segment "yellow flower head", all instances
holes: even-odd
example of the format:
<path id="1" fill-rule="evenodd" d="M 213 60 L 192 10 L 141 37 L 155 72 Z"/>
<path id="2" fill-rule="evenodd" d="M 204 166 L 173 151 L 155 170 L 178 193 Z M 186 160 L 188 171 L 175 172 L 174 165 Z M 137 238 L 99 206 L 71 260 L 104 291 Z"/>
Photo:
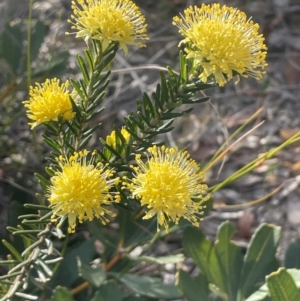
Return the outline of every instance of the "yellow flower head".
<path id="1" fill-rule="evenodd" d="M 71 120 L 75 114 L 72 110 L 72 105 L 70 99 L 71 94 L 68 90 L 69 85 L 68 81 L 60 85 L 60 81 L 55 78 L 51 80 L 47 79 L 43 84 L 36 83 L 36 87 L 30 87 L 29 96 L 30 96 L 29 100 L 23 101 L 24 105 L 27 109 L 27 117 L 33 121 L 28 124 L 33 128 L 42 123 L 50 121 L 57 121 L 60 117 L 66 120 Z"/>
<path id="2" fill-rule="evenodd" d="M 208 185 L 202 184 L 204 178 L 203 174 L 198 172 L 199 168 L 196 162 L 192 160 L 186 151 L 182 152 L 175 148 L 155 147 L 148 148 L 148 159 L 146 163 L 142 161 L 140 155 L 135 156 L 138 166 L 134 168 L 135 172 L 134 177 L 129 183 L 124 183 L 135 198 L 139 199 L 141 204 L 147 208 L 147 213 L 143 219 L 148 219 L 156 215 L 157 217 L 158 227 L 162 226 L 168 231 L 168 227 L 169 220 L 177 224 L 182 217 L 198 227 L 199 224 L 202 206 L 197 202 L 193 201 L 192 198 L 202 198 L 202 194 L 206 191 Z"/>
<path id="3" fill-rule="evenodd" d="M 61 156 L 57 159 L 62 171 L 57 171 L 51 179 L 51 184 L 48 189 L 48 198 L 53 210 L 53 218 L 58 215 L 60 218 L 59 226 L 68 216 L 69 227 L 68 232 L 75 232 L 77 218 L 80 223 L 86 220 L 92 220 L 99 217 L 104 225 L 108 222 L 108 217 L 114 217 L 115 215 L 111 210 L 110 205 L 114 202 L 120 202 L 120 194 L 109 192 L 112 186 L 119 182 L 119 178 L 111 179 L 115 172 L 111 169 L 106 168 L 102 163 L 98 163 L 95 167 L 94 163 L 94 153 L 91 159 L 87 161 L 88 150 L 77 152 L 67 160 Z"/>
<path id="4" fill-rule="evenodd" d="M 267 47 L 264 43 L 264 39 L 262 35 L 258 33 L 259 25 L 246 18 L 245 14 L 237 9 L 218 4 L 208 5 L 202 4 L 202 7 L 191 6 L 184 11 L 184 16 L 178 17 L 174 17 L 173 24 L 179 28 L 179 32 L 185 37 L 180 43 L 186 43 L 187 58 L 194 58 L 194 63 L 196 68 L 200 68 L 201 73 L 199 77 L 203 82 L 207 82 L 208 78 L 212 77 L 221 87 L 236 74 L 242 75 L 246 77 L 250 76 L 256 79 L 261 79 L 265 73 L 263 70 L 267 65 L 265 60 Z"/>
<path id="5" fill-rule="evenodd" d="M 106 142 L 107 144 L 115 149 L 116 149 L 117 138 L 116 135 L 115 131 L 112 131 L 111 134 L 106 137 Z M 122 134 L 126 141 L 127 142 L 129 141 L 130 137 L 130 133 L 124 128 L 121 129 L 121 134 Z"/>
<path id="6" fill-rule="evenodd" d="M 126 55 L 128 50 L 126 45 L 135 45 L 139 47 L 143 47 L 146 45 L 136 40 L 147 40 L 149 39 L 146 33 L 146 28 L 145 19 L 136 5 L 131 0 L 78 0 L 72 2 L 73 15 L 70 18 L 74 20 L 67 20 L 73 24 L 72 29 L 78 30 L 76 37 L 84 37 L 86 42 L 90 38 L 102 41 L 101 42 L 104 50 L 112 42 L 118 42 Z"/>

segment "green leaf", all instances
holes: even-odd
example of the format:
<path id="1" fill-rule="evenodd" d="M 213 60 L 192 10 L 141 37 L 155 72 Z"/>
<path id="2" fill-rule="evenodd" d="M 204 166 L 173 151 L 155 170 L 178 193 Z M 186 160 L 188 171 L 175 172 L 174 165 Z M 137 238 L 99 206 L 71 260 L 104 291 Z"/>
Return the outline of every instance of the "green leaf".
<path id="1" fill-rule="evenodd" d="M 221 266 L 223 282 L 226 289 L 226 293 L 229 300 L 236 300 L 237 294 L 239 288 L 239 284 L 241 269 L 243 263 L 243 259 L 240 247 L 230 241 L 231 237 L 235 231 L 235 229 L 232 223 L 227 221 L 220 225 L 218 230 L 217 239 L 214 249 L 220 265 Z"/>
<path id="2" fill-rule="evenodd" d="M 247 298 L 246 301 L 272 301 L 272 300 L 269 296 L 269 291 L 266 283 L 263 285 L 256 291 Z"/>
<path id="3" fill-rule="evenodd" d="M 148 241 L 153 237 L 153 233 L 155 233 L 157 229 L 157 221 L 154 219 L 143 220 L 142 217 L 136 220 L 134 219 L 135 213 L 120 207 L 119 210 L 119 214 L 117 218 L 119 222 L 120 226 L 120 232 L 119 230 L 120 239 L 118 239 L 124 243 L 123 247 L 125 248 L 135 246 L 135 245 L 144 243 Z"/>
<path id="4" fill-rule="evenodd" d="M 69 51 L 63 51 L 61 52 L 53 55 L 51 59 L 48 63 L 46 63 L 40 67 L 36 68 L 32 74 L 32 78 L 34 81 L 38 81 L 39 79 L 43 79 L 47 77 L 49 78 L 58 77 L 65 70 L 66 64 L 67 61 L 70 55 Z"/>
<path id="5" fill-rule="evenodd" d="M 222 272 L 220 265 L 212 244 L 210 240 L 206 238 L 204 234 L 199 230 L 194 227 L 188 227 L 184 230 L 183 237 L 183 244 L 184 248 L 189 254 L 193 259 L 195 263 L 200 269 L 207 278 L 209 282 L 214 284 L 223 291 L 225 291 L 225 286 L 223 281 Z"/>
<path id="6" fill-rule="evenodd" d="M 297 239 L 292 241 L 288 247 L 288 248 L 285 254 L 284 265 L 287 268 L 296 268 L 300 269 L 300 238 Z"/>
<path id="7" fill-rule="evenodd" d="M 54 290 L 52 300 L 55 301 L 74 301 L 73 297 L 69 290 L 67 288 L 59 286 L 57 286 Z"/>
<path id="8" fill-rule="evenodd" d="M 92 268 L 90 265 L 82 263 L 80 259 L 81 258 L 77 258 L 77 262 L 79 270 L 79 272 L 83 278 L 89 282 L 91 284 L 96 287 L 100 287 L 100 286 L 106 279 L 106 271 L 99 267 L 95 268 Z"/>
<path id="9" fill-rule="evenodd" d="M 281 268 L 277 271 L 272 273 L 268 276 L 266 278 L 267 284 L 273 301 L 293 301 L 300 300 L 300 293 L 292 277 L 287 271 L 285 268 Z"/>
<path id="10" fill-rule="evenodd" d="M 200 283 L 200 279 L 198 277 L 194 278 L 193 278 L 186 272 L 182 270 L 181 269 L 177 275 L 177 286 L 183 293 L 184 297 L 188 299 L 188 301 L 209 301 L 209 299 L 206 291 L 202 287 Z"/>
<path id="11" fill-rule="evenodd" d="M 129 296 L 121 300 L 124 301 L 154 301 L 151 297 L 151 300 L 147 298 L 139 296 L 140 297 L 133 296 Z"/>
<path id="12" fill-rule="evenodd" d="M 159 264 L 178 263 L 184 261 L 184 255 L 182 254 L 175 254 L 177 255 L 173 255 L 161 257 L 140 256 L 132 256 L 128 255 L 127 258 L 129 258 L 131 260 L 138 261 L 142 261 L 155 263 Z"/>
<path id="13" fill-rule="evenodd" d="M 43 22 L 39 20 L 34 24 L 34 26 L 31 30 L 30 48 L 30 52 L 31 60 L 34 60 L 37 56 L 39 52 L 39 50 L 43 42 L 47 32 L 47 30 L 49 27 Z"/>
<path id="14" fill-rule="evenodd" d="M 60 264 L 54 275 L 48 284 L 49 287 L 55 287 L 59 284 L 64 286 L 69 287 L 78 279 L 77 258 L 79 257 L 82 263 L 88 264 L 94 257 L 96 253 L 94 245 L 94 238 L 86 241 L 77 247 L 73 246 L 71 251 L 66 255 L 64 259 Z"/>
<path id="15" fill-rule="evenodd" d="M 174 299 L 182 297 L 182 293 L 181 293 L 176 286 L 164 284 L 160 278 L 154 278 L 152 277 L 129 274 L 120 275 L 119 273 L 111 273 L 109 274 L 115 277 L 129 288 L 135 292 L 143 296 L 146 296 L 151 298 L 155 298 Z"/>
<path id="16" fill-rule="evenodd" d="M 118 285 L 115 281 L 111 280 L 102 284 L 95 294 L 91 300 L 92 301 L 122 301 L 123 296 L 121 291 Z"/>
<path id="17" fill-rule="evenodd" d="M 281 230 L 278 226 L 266 224 L 261 224 L 252 236 L 251 240 L 247 249 L 246 254 L 244 258 L 244 264 L 242 268 L 241 280 L 240 285 L 240 289 L 243 296 L 246 297 L 253 291 L 253 287 L 257 282 L 261 278 L 266 276 L 267 271 L 268 267 L 274 260 L 276 252 L 280 237 Z"/>
<path id="18" fill-rule="evenodd" d="M 88 85 L 88 84 L 90 80 L 89 72 L 83 59 L 80 55 L 77 55 L 77 59 L 78 63 L 79 66 L 84 79 L 86 85 Z"/>
<path id="19" fill-rule="evenodd" d="M 20 63 L 22 59 L 23 55 L 22 51 L 23 47 L 23 35 L 19 25 L 15 25 L 11 26 L 8 22 L 4 28 L 3 32 L 0 36 L 0 57 L 4 59 L 7 63 L 7 65 L 11 67 L 11 71 L 16 75 L 20 72 Z"/>
<path id="20" fill-rule="evenodd" d="M 12 254 L 15 258 L 16 259 L 21 262 L 23 261 L 21 254 L 8 242 L 4 239 L 3 238 L 2 242 L 5 247 L 11 252 L 11 256 Z"/>

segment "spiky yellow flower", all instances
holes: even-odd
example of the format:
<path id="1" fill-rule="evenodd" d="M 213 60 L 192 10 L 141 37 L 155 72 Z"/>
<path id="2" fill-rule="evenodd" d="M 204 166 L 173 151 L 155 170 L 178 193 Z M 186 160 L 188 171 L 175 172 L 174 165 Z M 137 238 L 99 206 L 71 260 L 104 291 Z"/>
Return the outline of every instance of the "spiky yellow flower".
<path id="1" fill-rule="evenodd" d="M 198 227 L 202 211 L 202 207 L 199 202 L 195 202 L 192 198 L 202 198 L 202 194 L 206 191 L 208 185 L 202 184 L 204 178 L 203 174 L 198 172 L 199 168 L 195 161 L 190 158 L 189 154 L 185 151 L 180 151 L 176 148 L 157 147 L 155 146 L 148 149 L 147 155 L 148 159 L 145 164 L 141 159 L 141 155 L 136 155 L 136 161 L 138 166 L 134 167 L 134 177 L 131 181 L 123 184 L 131 191 L 132 196 L 140 200 L 141 205 L 146 207 L 147 213 L 144 217 L 145 220 L 157 215 L 158 229 L 161 225 L 168 231 L 168 225 L 170 221 L 177 224 L 182 217 Z"/>
<path id="2" fill-rule="evenodd" d="M 70 99 L 71 94 L 68 90 L 69 85 L 68 81 L 60 85 L 60 80 L 55 78 L 51 80 L 47 79 L 43 84 L 36 83 L 36 87 L 30 86 L 29 96 L 30 96 L 29 100 L 23 101 L 24 105 L 27 109 L 27 117 L 33 121 L 28 124 L 33 128 L 42 123 L 50 121 L 56 121 L 60 118 L 67 120 L 71 120 L 75 114 L 72 110 L 72 105 Z"/>
<path id="3" fill-rule="evenodd" d="M 101 163 L 94 165 L 95 156 L 94 152 L 91 159 L 87 161 L 88 151 L 75 152 L 74 155 L 67 159 L 62 157 L 56 158 L 62 171 L 57 171 L 51 179 L 51 184 L 48 189 L 48 199 L 53 209 L 53 220 L 57 215 L 60 219 L 59 226 L 68 217 L 69 228 L 68 232 L 75 232 L 77 218 L 80 223 L 86 220 L 92 220 L 99 217 L 104 225 L 109 221 L 108 217 L 114 217 L 115 213 L 112 212 L 111 208 L 112 202 L 120 202 L 120 194 L 110 192 L 111 187 L 119 182 L 119 178 L 113 178 L 115 171 L 108 168 Z"/>
<path id="4" fill-rule="evenodd" d="M 115 149 L 116 149 L 117 139 L 115 131 L 112 131 L 111 134 L 106 137 L 106 142 L 107 144 Z M 125 139 L 126 142 L 128 142 L 130 138 L 130 133 L 124 128 L 122 128 L 121 131 L 121 133 Z"/>
<path id="5" fill-rule="evenodd" d="M 104 50 L 112 42 L 118 42 L 126 55 L 128 51 L 127 45 L 135 45 L 139 47 L 144 47 L 145 45 L 138 40 L 147 40 L 149 39 L 146 33 L 146 28 L 145 19 L 137 6 L 131 0 L 78 0 L 72 2 L 73 15 L 71 17 L 72 20 L 67 20 L 73 24 L 72 29 L 78 30 L 76 37 L 84 37 L 86 42 L 90 38 L 102 41 L 101 42 Z"/>
<path id="6" fill-rule="evenodd" d="M 222 86 L 235 75 L 249 76 L 260 80 L 265 72 L 263 70 L 267 65 L 265 60 L 267 47 L 264 43 L 264 39 L 262 35 L 258 33 L 259 29 L 259 25 L 246 18 L 245 14 L 237 9 L 218 4 L 208 5 L 202 4 L 202 7 L 191 6 L 184 11 L 184 16 L 179 17 L 175 16 L 172 23 L 179 28 L 179 32 L 185 37 L 179 44 L 185 43 L 186 46 L 187 58 L 193 58 L 195 66 L 200 69 L 200 78 L 204 83 L 209 79 L 213 79 L 218 85 Z"/>

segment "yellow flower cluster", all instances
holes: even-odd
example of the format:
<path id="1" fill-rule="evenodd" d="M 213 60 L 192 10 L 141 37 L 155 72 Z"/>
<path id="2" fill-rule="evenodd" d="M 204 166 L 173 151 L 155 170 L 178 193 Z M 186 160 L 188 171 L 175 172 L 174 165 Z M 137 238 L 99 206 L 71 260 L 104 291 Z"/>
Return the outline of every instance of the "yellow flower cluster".
<path id="1" fill-rule="evenodd" d="M 75 37 L 83 37 L 87 43 L 89 38 L 100 40 L 102 45 L 103 50 L 105 50 L 111 42 L 118 42 L 125 55 L 128 52 L 127 45 L 135 45 L 139 47 L 143 47 L 146 45 L 136 40 L 148 40 L 149 38 L 146 33 L 146 28 L 145 19 L 136 5 L 131 0 L 78 0 L 72 2 L 73 15 L 71 16 L 71 20 L 67 20 L 73 24 L 72 28 L 78 31 Z"/>
<path id="2" fill-rule="evenodd" d="M 50 121 L 56 121 L 60 118 L 67 120 L 71 120 L 75 114 L 72 110 L 72 105 L 70 99 L 72 95 L 68 90 L 69 85 L 68 81 L 60 85 L 60 80 L 55 78 L 51 80 L 47 79 L 43 84 L 36 83 L 36 87 L 31 86 L 30 89 L 29 96 L 30 96 L 29 100 L 23 101 L 24 105 L 27 109 L 27 117 L 33 121 L 28 124 L 33 128 L 42 123 Z"/>
<path id="3" fill-rule="evenodd" d="M 179 28 L 179 32 L 185 37 L 180 43 L 180 46 L 183 42 L 186 46 L 187 58 L 193 58 L 195 67 L 199 68 L 201 72 L 200 79 L 204 82 L 212 78 L 218 85 L 222 86 L 235 75 L 249 76 L 260 80 L 265 72 L 263 70 L 267 65 L 265 60 L 267 47 L 264 43 L 264 39 L 262 35 L 258 33 L 259 25 L 246 18 L 245 14 L 237 9 L 218 4 L 208 5 L 202 4 L 202 7 L 191 6 L 184 11 L 184 16 L 179 17 L 175 16 L 172 23 Z"/>
<path id="4" fill-rule="evenodd" d="M 187 57 L 192 59 L 195 69 L 200 72 L 199 78 L 204 82 L 211 80 L 222 86 L 235 75 L 249 76 L 260 79 L 264 73 L 266 50 L 263 37 L 258 32 L 259 26 L 249 19 L 239 10 L 218 4 L 208 5 L 204 4 L 200 7 L 192 6 L 186 9 L 183 16 L 174 18 L 173 23 L 184 37 L 180 44 L 184 43 Z M 128 191 L 146 209 L 145 220 L 156 216 L 158 228 L 163 228 L 168 231 L 170 222 L 177 224 L 183 218 L 198 227 L 202 215 L 203 201 L 208 200 L 207 185 L 203 184 L 204 176 L 196 162 L 192 160 L 187 152 L 172 148 L 154 146 L 142 155 L 136 155 L 136 166 L 131 166 L 134 176 L 123 183 L 123 189 Z M 75 232 L 77 222 L 98 218 L 105 224 L 116 215 L 111 204 L 120 202 L 121 198 L 119 192 L 112 192 L 114 186 L 119 184 L 120 179 L 115 175 L 116 171 L 100 162 L 96 163 L 96 154 L 89 155 L 88 150 L 73 153 L 73 156 L 56 158 L 60 169 L 54 172 L 47 196 L 53 211 L 53 220 L 58 219 L 60 226 L 66 218 L 69 224 L 68 232 Z M 131 0 L 77 0 L 72 2 L 73 15 L 69 21 L 77 31 L 76 37 L 99 40 L 104 50 L 112 43 L 118 43 L 123 51 L 127 53 L 127 45 L 145 46 L 140 40 L 147 40 L 145 20 L 137 6 Z M 31 127 L 49 121 L 70 120 L 75 116 L 70 99 L 72 95 L 68 90 L 68 82 L 62 84 L 56 79 L 49 80 L 30 88 L 30 98 L 24 102 Z M 117 148 L 117 138 L 114 130 L 106 139 L 106 143 L 113 148 Z M 123 128 L 121 132 L 126 142 L 130 141 L 130 134 Z"/>
<path id="5" fill-rule="evenodd" d="M 202 206 L 192 198 L 200 198 L 207 199 L 208 196 L 204 197 L 202 196 L 207 189 L 207 185 L 203 184 L 204 176 L 199 170 L 197 163 L 191 159 L 189 155 L 186 151 L 182 152 L 175 148 L 157 147 L 155 146 L 148 149 L 147 155 L 148 159 L 145 164 L 142 160 L 140 155 L 136 155 L 137 167 L 132 167 L 135 172 L 134 178 L 128 183 L 124 182 L 124 186 L 129 189 L 133 197 L 139 199 L 142 206 L 146 207 L 147 213 L 144 217 L 145 220 L 157 215 L 158 228 L 162 226 L 168 231 L 170 221 L 177 224 L 182 217 L 198 227 L 202 211 Z"/>
<path id="6" fill-rule="evenodd" d="M 105 224 L 109 221 L 108 217 L 114 217 L 115 213 L 111 209 L 111 203 L 120 201 L 120 194 L 110 192 L 110 189 L 119 182 L 119 178 L 113 178 L 115 171 L 106 167 L 101 162 L 94 166 L 95 153 L 89 161 L 87 159 L 88 151 L 75 152 L 68 160 L 60 156 L 57 160 L 62 171 L 57 171 L 51 179 L 52 184 L 48 189 L 48 199 L 53 209 L 53 219 L 56 215 L 60 217 L 60 225 L 67 216 L 69 224 L 68 232 L 75 232 L 77 218 L 81 223 L 85 220 L 92 220 L 96 217 L 101 219 L 102 223 Z"/>
<path id="7" fill-rule="evenodd" d="M 115 131 L 112 131 L 111 134 L 106 137 L 106 142 L 107 144 L 115 149 L 116 149 L 117 139 Z M 122 134 L 126 142 L 128 142 L 130 138 L 130 135 L 128 131 L 124 128 L 121 129 L 121 134 Z"/>

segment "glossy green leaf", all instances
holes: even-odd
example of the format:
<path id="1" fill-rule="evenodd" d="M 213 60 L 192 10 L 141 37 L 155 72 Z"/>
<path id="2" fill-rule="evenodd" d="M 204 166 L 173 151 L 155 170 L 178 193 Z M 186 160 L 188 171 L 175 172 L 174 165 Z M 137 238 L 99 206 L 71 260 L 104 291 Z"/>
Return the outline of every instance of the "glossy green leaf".
<path id="1" fill-rule="evenodd" d="M 215 285 L 225 293 L 226 289 L 222 275 L 222 272 L 220 264 L 213 247 L 213 245 L 209 239 L 199 230 L 194 227 L 188 227 L 184 230 L 183 237 L 183 244 L 184 248 L 193 259 L 195 263 L 200 269 L 207 278 L 209 282 Z"/>
<path id="2" fill-rule="evenodd" d="M 164 284 L 160 278 L 156 278 L 152 277 L 136 275 L 132 274 L 127 274 L 121 275 L 117 273 L 111 273 L 109 274 L 115 277 L 125 285 L 132 290 L 137 293 L 143 296 L 154 298 L 174 299 L 182 297 L 182 293 L 181 293 L 176 286 Z"/>
<path id="3" fill-rule="evenodd" d="M 274 225 L 266 224 L 261 224 L 252 236 L 251 240 L 247 249 L 246 254 L 244 258 L 244 264 L 242 270 L 240 286 L 241 290 L 241 294 L 246 297 L 253 291 L 253 287 L 257 282 L 261 278 L 266 276 L 268 269 L 269 264 L 274 261 L 275 256 L 279 241 L 281 231 L 280 227 Z"/>
<path id="4" fill-rule="evenodd" d="M 69 290 L 68 289 L 64 287 L 59 286 L 54 289 L 53 294 L 52 300 L 55 301 L 74 301 L 73 297 Z"/>
<path id="5" fill-rule="evenodd" d="M 91 284 L 96 287 L 100 287 L 100 286 L 106 279 L 106 271 L 99 267 L 95 268 L 92 268 L 89 264 L 85 264 L 81 262 L 80 258 L 77 258 L 77 262 L 79 270 L 80 275 Z"/>
<path id="6" fill-rule="evenodd" d="M 266 280 L 269 290 L 270 294 L 273 300 L 274 301 L 293 301 L 300 300 L 300 293 L 292 277 L 287 271 L 285 268 L 281 268 L 277 271 L 272 273 L 268 276 L 267 275 Z"/>
<path id="7" fill-rule="evenodd" d="M 288 247 L 288 248 L 285 254 L 284 265 L 287 268 L 296 268 L 300 269 L 300 238 L 297 239 L 292 241 Z"/>
<path id="8" fill-rule="evenodd" d="M 215 244 L 214 250 L 218 259 L 221 269 L 224 286 L 226 290 L 224 291 L 227 295 L 229 300 L 236 300 L 239 287 L 239 283 L 241 270 L 241 267 L 243 263 L 243 259 L 241 249 L 237 245 L 230 241 L 231 237 L 235 231 L 234 225 L 230 222 L 226 221 L 220 225 L 218 231 L 217 236 L 217 240 Z"/>
<path id="9" fill-rule="evenodd" d="M 189 275 L 190 274 L 182 270 L 181 269 L 177 275 L 177 286 L 182 292 L 185 298 L 189 301 L 209 301 L 209 298 L 206 291 L 201 285 L 201 283 L 199 277 L 194 278 Z"/>

